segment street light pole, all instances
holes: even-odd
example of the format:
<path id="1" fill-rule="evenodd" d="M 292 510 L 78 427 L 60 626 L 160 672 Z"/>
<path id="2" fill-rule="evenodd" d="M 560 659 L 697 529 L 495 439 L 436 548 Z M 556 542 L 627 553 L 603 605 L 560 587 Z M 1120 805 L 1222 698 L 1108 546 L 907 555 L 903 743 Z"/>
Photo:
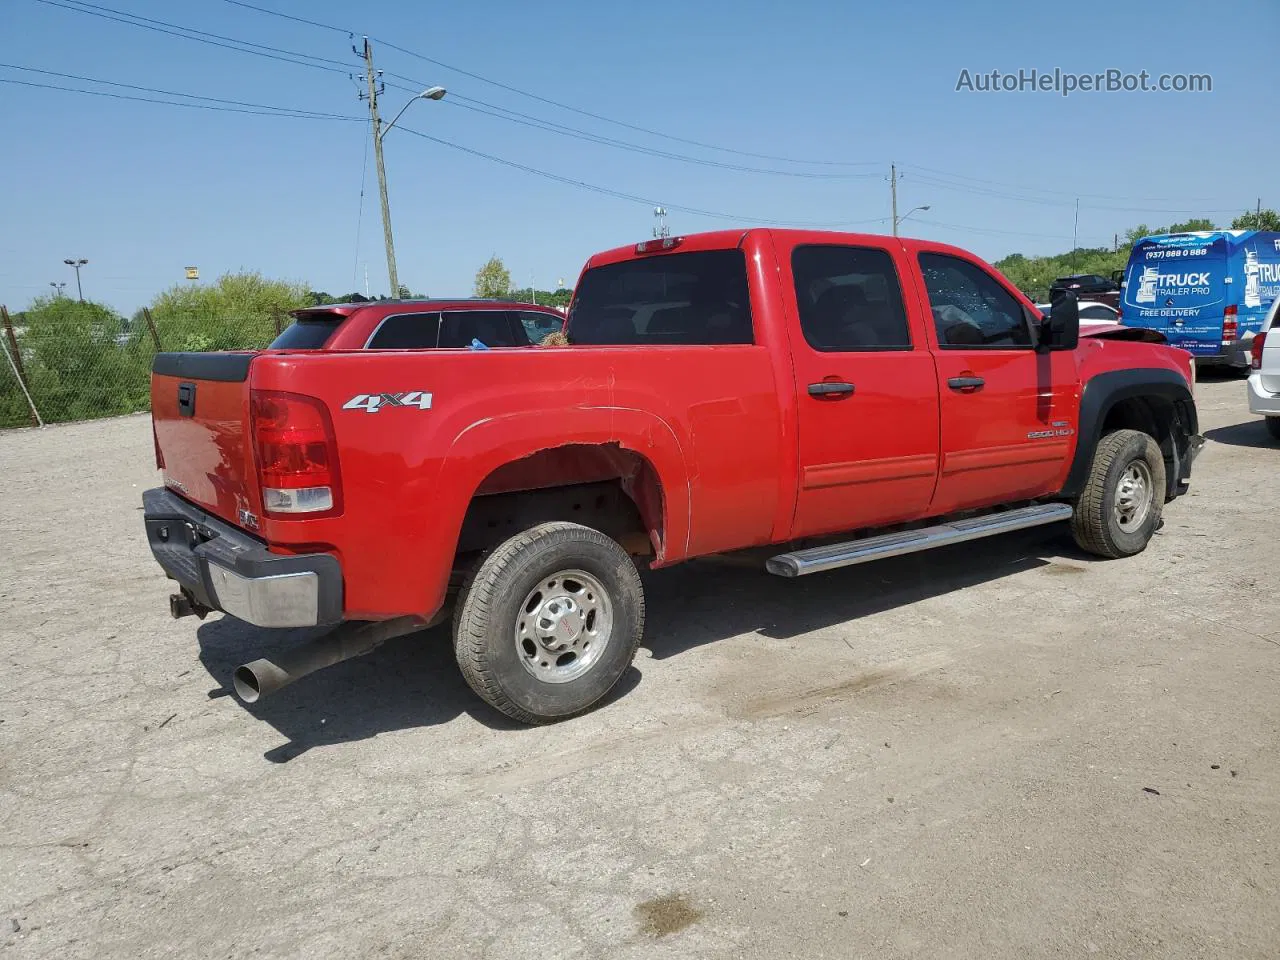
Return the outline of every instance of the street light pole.
<path id="1" fill-rule="evenodd" d="M 63 289 L 66 285 L 65 282 L 60 282 L 50 281 L 49 285 L 55 289 L 55 298 L 61 298 L 63 295 Z"/>
<path id="2" fill-rule="evenodd" d="M 894 221 L 894 228 L 893 232 L 894 236 L 898 236 L 898 225 L 915 212 L 920 211 L 926 211 L 930 210 L 930 205 L 922 205 L 911 209 L 905 214 L 900 217 L 895 216 Z"/>
<path id="3" fill-rule="evenodd" d="M 392 298 L 398 297 L 400 288 L 395 255 L 382 143 L 383 138 L 415 100 L 424 98 L 438 100 L 444 97 L 446 92 L 443 87 L 432 87 L 410 100 L 384 129 L 378 109 L 378 97 L 382 91 L 378 73 L 373 66 L 372 47 L 367 37 L 364 37 L 363 56 L 366 63 L 367 93 L 371 116 L 376 168 L 378 180 L 388 272 Z"/>
<path id="4" fill-rule="evenodd" d="M 82 259 L 65 259 L 64 263 L 70 266 L 75 270 L 77 285 L 78 297 L 82 303 L 84 299 L 81 285 L 80 274 L 81 267 L 87 264 L 89 260 L 81 258 Z"/>

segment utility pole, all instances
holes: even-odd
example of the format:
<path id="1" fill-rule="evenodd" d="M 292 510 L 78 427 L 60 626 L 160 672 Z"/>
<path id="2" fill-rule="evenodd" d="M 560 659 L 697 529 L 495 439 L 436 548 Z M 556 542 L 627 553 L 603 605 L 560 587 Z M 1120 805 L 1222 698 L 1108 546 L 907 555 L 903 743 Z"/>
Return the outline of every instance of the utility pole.
<path id="1" fill-rule="evenodd" d="M 1075 209 L 1073 223 L 1073 233 L 1072 264 L 1074 270 L 1079 262 L 1075 251 L 1078 249 L 1078 227 L 1079 201 L 1077 197 L 1075 204 Z"/>
<path id="2" fill-rule="evenodd" d="M 362 57 L 366 63 L 367 96 L 370 112 L 381 207 L 391 298 L 399 297 L 399 286 L 390 214 L 382 144 L 382 124 L 378 109 L 378 97 L 382 91 L 380 76 L 374 67 L 372 49 L 369 39 L 364 37 Z"/>
<path id="3" fill-rule="evenodd" d="M 895 164 L 891 164 L 891 187 L 893 236 L 898 236 L 898 226 L 899 222 L 897 212 L 897 192 L 896 188 L 897 180 Z"/>
<path id="4" fill-rule="evenodd" d="M 1261 200 L 1262 199 L 1258 198 L 1256 208 L 1256 216 L 1260 221 L 1261 204 Z"/>

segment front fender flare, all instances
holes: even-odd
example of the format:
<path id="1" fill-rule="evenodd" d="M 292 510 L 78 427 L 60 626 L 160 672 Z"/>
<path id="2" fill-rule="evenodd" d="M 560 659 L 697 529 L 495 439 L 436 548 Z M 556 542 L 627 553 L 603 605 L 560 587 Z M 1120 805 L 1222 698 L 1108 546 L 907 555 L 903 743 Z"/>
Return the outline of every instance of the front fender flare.
<path id="1" fill-rule="evenodd" d="M 1101 438 L 1103 426 L 1110 411 L 1118 402 L 1137 397 L 1157 397 L 1182 405 L 1190 419 L 1188 426 L 1191 433 L 1198 432 L 1194 399 L 1186 380 L 1179 372 L 1166 368 L 1135 368 L 1098 373 L 1083 384 L 1078 417 L 1078 440 L 1073 460 L 1060 495 L 1071 497 L 1079 495 L 1086 483 L 1096 447 Z"/>

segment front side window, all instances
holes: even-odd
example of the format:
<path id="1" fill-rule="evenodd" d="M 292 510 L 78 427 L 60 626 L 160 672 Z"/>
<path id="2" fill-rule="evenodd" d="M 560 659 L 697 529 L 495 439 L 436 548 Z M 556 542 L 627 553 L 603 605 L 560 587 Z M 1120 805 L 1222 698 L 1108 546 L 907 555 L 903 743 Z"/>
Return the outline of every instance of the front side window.
<path id="1" fill-rule="evenodd" d="M 792 253 L 792 265 L 801 330 L 810 347 L 823 352 L 848 351 L 911 350 L 911 341 L 898 278 L 890 254 L 883 250 L 863 247 L 815 245 L 797 247 Z"/>
<path id="2" fill-rule="evenodd" d="M 439 335 L 440 315 L 436 313 L 415 313 L 389 316 L 384 319 L 374 333 L 368 345 L 368 349 L 419 349 L 436 347 Z"/>
<path id="3" fill-rule="evenodd" d="M 568 320 L 567 334 L 574 343 L 597 345 L 732 344 L 748 344 L 754 341 L 744 252 L 734 249 L 656 255 L 594 267 L 585 272 L 575 295 Z"/>
<path id="4" fill-rule="evenodd" d="M 1099 305 L 1093 306 L 1083 307 L 1079 309 L 1079 315 L 1081 319 L 1091 320 L 1110 321 L 1115 319 L 1116 314 L 1104 306 Z"/>
<path id="5" fill-rule="evenodd" d="M 944 349 L 994 349 L 1031 348 L 1032 342 L 1030 326 L 1019 302 L 986 271 L 969 261 L 943 254 L 922 253 L 919 258 L 940 347 Z"/>

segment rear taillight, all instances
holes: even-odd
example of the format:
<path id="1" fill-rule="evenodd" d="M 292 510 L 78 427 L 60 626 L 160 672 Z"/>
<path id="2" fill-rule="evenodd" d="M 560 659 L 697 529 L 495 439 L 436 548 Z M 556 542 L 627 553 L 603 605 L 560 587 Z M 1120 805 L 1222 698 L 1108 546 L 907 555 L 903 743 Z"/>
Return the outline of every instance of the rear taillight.
<path id="1" fill-rule="evenodd" d="M 1235 305 L 1225 307 L 1222 337 L 1223 343 L 1233 342 L 1237 339 L 1238 329 L 1237 317 L 1238 309 Z"/>
<path id="2" fill-rule="evenodd" d="M 311 517 L 338 514 L 341 510 L 341 486 L 336 441 L 330 416 L 324 404 L 316 398 L 281 392 L 253 391 L 251 400 L 253 433 L 259 481 L 265 514 L 280 516 L 305 514 Z"/>
<path id="3" fill-rule="evenodd" d="M 1259 332 L 1254 336 L 1251 346 L 1251 368 L 1254 370 L 1260 370 L 1262 365 L 1262 356 L 1267 335 L 1267 332 Z"/>

